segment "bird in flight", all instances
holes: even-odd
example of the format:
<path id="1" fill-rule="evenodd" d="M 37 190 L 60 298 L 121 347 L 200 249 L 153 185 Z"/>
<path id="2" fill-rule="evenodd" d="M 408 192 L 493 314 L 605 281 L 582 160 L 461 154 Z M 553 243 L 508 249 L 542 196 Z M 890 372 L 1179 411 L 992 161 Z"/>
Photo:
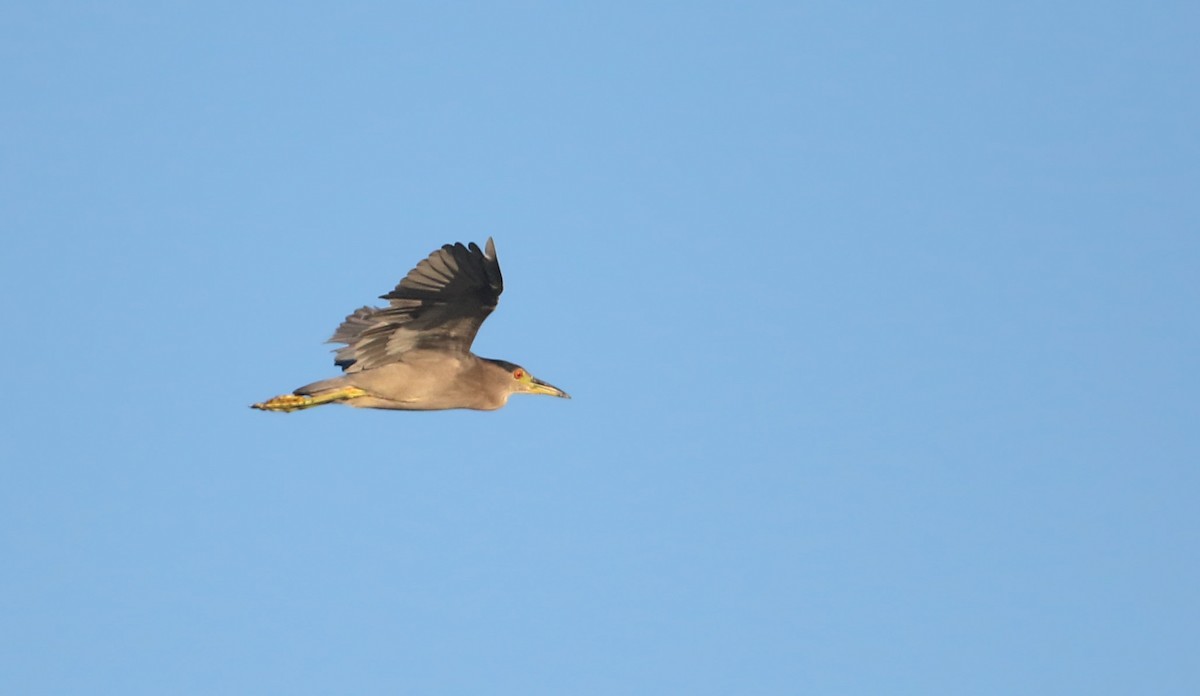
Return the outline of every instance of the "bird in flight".
<path id="1" fill-rule="evenodd" d="M 388 307 L 363 307 L 348 315 L 328 342 L 345 345 L 336 351 L 335 363 L 344 370 L 341 376 L 308 384 L 290 393 L 251 405 L 257 410 L 287 412 L 338 402 L 352 407 L 396 410 L 495 409 L 503 407 L 511 394 L 528 393 L 570 398 L 564 391 L 532 376 L 525 368 L 507 361 L 478 357 L 469 350 L 480 326 L 496 306 L 504 286 L 492 238 L 482 251 L 476 243 L 445 245 L 415 266 L 391 292 L 380 297 L 389 301 Z"/>

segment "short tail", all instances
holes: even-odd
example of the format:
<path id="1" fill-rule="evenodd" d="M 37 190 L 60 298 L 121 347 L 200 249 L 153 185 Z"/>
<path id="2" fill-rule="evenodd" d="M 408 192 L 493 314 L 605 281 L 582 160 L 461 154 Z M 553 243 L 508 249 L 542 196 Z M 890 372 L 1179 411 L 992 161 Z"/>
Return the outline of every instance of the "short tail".
<path id="1" fill-rule="evenodd" d="M 326 404 L 345 401 L 366 395 L 366 392 L 356 387 L 342 387 L 313 395 L 289 394 L 277 396 L 264 402 L 252 404 L 251 408 L 265 411 L 288 412 L 306 409 Z"/>

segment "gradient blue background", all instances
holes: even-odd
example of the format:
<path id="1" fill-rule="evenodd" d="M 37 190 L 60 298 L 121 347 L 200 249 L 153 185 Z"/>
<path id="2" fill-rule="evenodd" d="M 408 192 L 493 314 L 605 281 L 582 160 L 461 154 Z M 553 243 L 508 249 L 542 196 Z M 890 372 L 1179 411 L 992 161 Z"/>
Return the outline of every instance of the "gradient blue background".
<path id="1" fill-rule="evenodd" d="M 3 693 L 174 694 L 1200 694 L 1200 359 L 1200 7 L 1194 3 L 636 3 L 7 3 L 0 10 L 0 285 L 4 371 L 0 521 L 0 689 Z M 246 405 L 336 372 L 324 341 L 347 312 L 374 299 L 439 244 L 495 237 L 508 289 L 475 345 L 480 354 L 519 362 L 576 398 L 516 398 L 501 412 L 388 413 L 332 407 L 288 415 L 253 412 Z"/>

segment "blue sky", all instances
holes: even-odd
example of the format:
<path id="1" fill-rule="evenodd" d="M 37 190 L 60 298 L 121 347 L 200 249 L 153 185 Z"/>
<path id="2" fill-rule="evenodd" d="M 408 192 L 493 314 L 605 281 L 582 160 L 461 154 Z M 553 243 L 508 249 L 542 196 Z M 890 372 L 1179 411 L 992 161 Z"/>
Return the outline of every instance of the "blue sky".
<path id="1" fill-rule="evenodd" d="M 977 694 L 1198 692 L 1200 385 L 1200 64 L 1194 3 L 356 3 L 128 3 L 9 3 L 0 9 L 0 207 L 5 244 L 0 267 L 6 373 L 0 525 L 0 689 L 7 693 Z M 500 412 L 389 413 L 330 407 L 286 415 L 252 412 L 246 405 L 336 373 L 325 340 L 345 314 L 383 293 L 436 246 L 495 237 L 507 290 L 474 346 L 481 355 L 519 362 L 576 398 L 515 398 Z"/>

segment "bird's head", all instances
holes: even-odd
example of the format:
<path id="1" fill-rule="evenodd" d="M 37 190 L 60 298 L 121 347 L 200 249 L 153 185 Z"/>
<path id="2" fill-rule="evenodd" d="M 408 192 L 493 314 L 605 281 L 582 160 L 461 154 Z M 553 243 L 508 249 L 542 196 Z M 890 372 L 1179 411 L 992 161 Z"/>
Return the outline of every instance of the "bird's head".
<path id="1" fill-rule="evenodd" d="M 510 380 L 509 387 L 511 393 L 525 393 L 549 395 L 567 399 L 571 398 L 566 392 L 533 376 L 524 367 L 503 361 L 492 359 L 492 363 L 506 370 Z"/>

